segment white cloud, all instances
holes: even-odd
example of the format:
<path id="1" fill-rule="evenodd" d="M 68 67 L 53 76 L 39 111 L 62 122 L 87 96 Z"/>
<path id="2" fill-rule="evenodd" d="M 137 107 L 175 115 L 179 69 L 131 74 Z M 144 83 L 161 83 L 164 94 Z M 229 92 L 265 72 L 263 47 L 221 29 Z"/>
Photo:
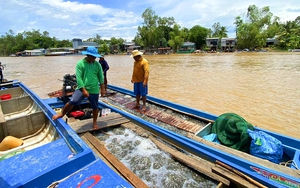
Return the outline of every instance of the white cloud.
<path id="1" fill-rule="evenodd" d="M 214 23 L 219 22 L 222 26 L 226 26 L 229 32 L 229 37 L 234 37 L 234 24 L 235 17 L 246 13 L 248 6 L 253 4 L 260 8 L 268 5 L 274 16 L 278 16 L 283 21 L 293 20 L 300 15 L 299 0 L 292 0 L 278 1 L 268 0 L 262 1 L 258 0 L 242 1 L 234 0 L 230 1 L 212 0 L 187 0 L 183 1 L 175 0 L 149 0 L 139 1 L 135 0 L 123 1 L 117 0 L 111 1 L 109 0 L 95 1 L 99 4 L 85 3 L 86 0 L 69 1 L 57 0 L 33 0 L 29 1 L 21 0 L 10 0 L 1 2 L 0 21 L 1 24 L 0 35 L 3 35 L 11 29 L 16 33 L 33 30 L 48 31 L 51 37 L 56 37 L 61 40 L 66 39 L 80 38 L 85 39 L 96 36 L 97 33 L 103 38 L 108 39 L 112 37 L 122 38 L 128 41 L 132 40 L 137 32 L 137 27 L 142 25 L 143 20 L 141 15 L 149 6 L 160 17 L 174 17 L 176 22 L 183 27 L 190 28 L 195 25 L 199 25 L 210 29 Z"/>

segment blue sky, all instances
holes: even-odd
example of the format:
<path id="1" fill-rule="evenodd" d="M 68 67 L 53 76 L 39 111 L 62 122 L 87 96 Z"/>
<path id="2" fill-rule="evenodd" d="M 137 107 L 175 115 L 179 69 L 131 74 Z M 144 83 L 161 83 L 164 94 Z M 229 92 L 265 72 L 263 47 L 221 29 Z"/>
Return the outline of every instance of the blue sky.
<path id="1" fill-rule="evenodd" d="M 190 28 L 196 25 L 199 25 L 210 29 L 214 23 L 220 22 L 221 26 L 227 27 L 229 37 L 235 37 L 235 28 L 234 21 L 236 16 L 244 16 L 249 5 L 255 5 L 261 8 L 268 5 L 274 16 L 278 16 L 284 22 L 290 20 L 295 20 L 296 16 L 300 16 L 300 0 L 287 0 L 283 1 L 277 0 L 250 0 L 246 1 L 236 0 L 174 0 L 81 0 L 73 0 L 69 1 L 61 0 L 1 0 L 0 23 L 0 35 L 5 35 L 11 28 L 16 34 L 25 31 L 40 30 L 40 32 L 47 31 L 50 33 L 50 37 L 55 37 L 60 40 L 78 38 L 85 39 L 95 37 L 97 33 L 104 39 L 110 39 L 111 37 L 122 38 L 127 41 L 131 41 L 137 33 L 137 27 L 142 25 L 143 21 L 141 15 L 147 8 L 151 7 L 159 17 L 174 17 L 176 22 L 182 27 Z"/>

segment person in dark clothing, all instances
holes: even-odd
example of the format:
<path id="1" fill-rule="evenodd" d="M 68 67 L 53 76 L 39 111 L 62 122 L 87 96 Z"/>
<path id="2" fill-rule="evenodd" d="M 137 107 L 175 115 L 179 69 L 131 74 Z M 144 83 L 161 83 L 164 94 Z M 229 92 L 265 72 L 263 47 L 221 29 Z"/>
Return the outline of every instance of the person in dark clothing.
<path id="1" fill-rule="evenodd" d="M 0 83 L 2 83 L 4 78 L 3 75 L 2 69 L 3 71 L 4 69 L 4 67 L 1 63 L 0 61 Z"/>
<path id="2" fill-rule="evenodd" d="M 104 86 L 106 92 L 107 89 L 107 71 L 109 70 L 109 66 L 107 62 L 104 58 L 104 56 L 101 56 L 99 60 L 99 62 L 101 65 L 103 70 L 104 78 Z"/>

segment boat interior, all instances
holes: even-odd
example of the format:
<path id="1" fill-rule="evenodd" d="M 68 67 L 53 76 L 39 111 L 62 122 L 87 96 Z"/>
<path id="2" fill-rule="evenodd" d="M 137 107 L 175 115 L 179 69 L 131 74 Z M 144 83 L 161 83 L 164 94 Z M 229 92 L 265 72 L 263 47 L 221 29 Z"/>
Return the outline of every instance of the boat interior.
<path id="1" fill-rule="evenodd" d="M 25 91 L 20 87 L 13 87 L 0 90 L 0 96 L 10 96 L 0 101 L 0 144 L 6 137 L 11 136 L 20 139 L 23 141 L 21 145 L 13 148 L 7 149 L 1 149 L 0 154 L 0 160 L 13 156 L 18 153 L 30 150 L 50 142 L 54 141 L 60 137 L 56 130 L 45 116 L 41 109 Z"/>
<path id="2" fill-rule="evenodd" d="M 207 114 L 201 111 L 196 110 L 187 108 L 167 101 L 163 101 L 154 97 L 149 96 L 147 97 L 149 105 L 152 103 L 156 105 L 160 103 L 161 109 L 155 109 L 161 112 L 156 118 L 157 121 L 160 120 L 160 116 L 165 117 L 168 115 L 162 115 L 163 112 L 171 111 L 182 112 L 187 115 L 192 119 L 201 116 L 203 124 L 198 122 L 199 129 L 195 132 L 189 131 L 186 136 L 211 148 L 213 148 L 217 151 L 222 151 L 232 157 L 238 159 L 248 159 L 246 160 L 253 164 L 257 164 L 273 169 L 279 169 L 286 174 L 288 174 L 294 177 L 300 178 L 299 165 L 300 167 L 300 147 L 298 143 L 298 140 L 274 133 L 268 132 L 267 133 L 281 141 L 283 145 L 283 151 L 284 153 L 281 165 L 269 161 L 232 148 L 203 139 L 203 136 L 211 134 L 211 128 L 214 121 L 217 117 L 207 113 Z M 126 110 L 129 106 L 127 101 L 130 101 L 129 96 L 133 97 L 132 92 L 125 89 L 113 86 L 109 86 L 109 88 L 112 88 L 114 92 L 119 92 L 119 93 L 107 98 L 112 98 L 107 102 L 104 103 L 113 103 L 119 107 L 122 106 L 122 110 Z M 161 121 L 171 124 L 175 124 L 176 127 L 181 128 L 178 124 L 179 120 L 173 121 L 166 121 L 161 117 Z M 151 109 L 145 113 L 141 114 L 144 116 L 151 117 Z M 190 118 L 185 118 L 183 119 L 187 120 Z M 120 93 L 123 93 L 123 98 Z M 187 126 L 183 126 L 184 129 Z M 117 100 L 115 99 L 117 95 Z M 153 105 L 152 109 L 155 107 Z"/>
<path id="3" fill-rule="evenodd" d="M 300 150 L 297 148 L 290 145 L 282 144 L 283 146 L 283 155 L 281 163 L 283 166 L 292 168 L 293 169 L 299 170 L 300 164 Z M 212 124 L 213 123 L 209 123 L 199 131 L 196 135 L 198 137 L 203 138 L 203 137 L 208 135 L 211 134 Z M 250 154 L 246 154 L 245 152 L 245 156 L 246 155 L 252 156 Z M 224 146 L 223 146 L 223 148 L 228 148 Z"/>

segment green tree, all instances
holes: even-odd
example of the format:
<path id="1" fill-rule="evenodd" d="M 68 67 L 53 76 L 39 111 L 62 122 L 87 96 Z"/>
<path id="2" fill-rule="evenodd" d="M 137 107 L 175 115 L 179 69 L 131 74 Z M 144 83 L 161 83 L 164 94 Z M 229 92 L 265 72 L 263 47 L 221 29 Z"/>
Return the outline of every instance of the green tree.
<path id="1" fill-rule="evenodd" d="M 117 46 L 117 51 L 121 51 L 119 50 L 122 49 L 123 43 L 126 41 L 124 39 L 120 38 L 116 39 L 118 38 L 112 37 L 110 40 L 110 45 L 113 46 Z M 111 48 L 110 50 L 112 50 Z"/>
<path id="2" fill-rule="evenodd" d="M 159 18 L 151 8 L 148 8 L 143 12 L 142 17 L 144 19 L 143 26 L 139 26 L 138 29 L 138 34 L 137 34 L 143 42 L 143 45 L 147 48 L 157 47 L 159 46 L 159 42 L 164 36 L 164 32 L 162 29 L 158 29 L 158 22 Z"/>
<path id="3" fill-rule="evenodd" d="M 150 48 L 162 46 L 166 47 L 167 43 L 171 38 L 172 40 L 171 33 L 173 29 L 173 28 L 176 23 L 174 18 L 172 17 L 160 17 L 155 14 L 155 13 L 150 6 L 143 12 L 142 17 L 144 20 L 143 25 L 138 27 L 138 31 L 133 41 L 141 46 L 148 48 Z"/>
<path id="4" fill-rule="evenodd" d="M 279 25 L 279 31 L 277 34 L 277 40 L 279 41 L 278 44 L 279 48 L 284 49 L 293 49 L 300 48 L 300 16 L 299 16 L 293 21 L 288 21 Z"/>
<path id="5" fill-rule="evenodd" d="M 161 46 L 165 48 L 168 46 L 168 41 L 164 38 L 162 39 L 161 40 Z"/>
<path id="6" fill-rule="evenodd" d="M 206 28 L 202 27 L 198 25 L 197 25 L 193 27 L 189 30 L 189 41 L 194 42 L 196 45 L 196 49 L 202 49 L 206 44 L 206 37 L 208 36 L 209 30 Z"/>
<path id="7" fill-rule="evenodd" d="M 170 33 L 170 40 L 168 41 L 168 45 L 171 46 L 175 53 L 176 52 L 177 52 L 183 43 L 184 42 L 184 38 L 183 33 L 180 29 L 181 28 L 180 25 L 176 24 L 175 24 L 172 31 Z"/>
<path id="8" fill-rule="evenodd" d="M 143 47 L 144 46 L 145 46 L 143 41 L 139 33 L 134 37 L 133 42 L 138 45 Z"/>
<path id="9" fill-rule="evenodd" d="M 174 25 L 176 23 L 174 18 L 172 17 L 162 17 L 164 18 L 158 17 L 158 29 L 162 34 L 163 32 L 163 39 L 164 37 L 167 41 L 170 39 L 170 35 L 169 34 L 171 30 L 172 32 L 172 28 Z"/>
<path id="10" fill-rule="evenodd" d="M 250 48 L 248 49 L 260 48 L 264 46 L 268 37 L 274 37 L 274 33 L 276 33 L 276 27 L 274 27 L 278 21 L 278 17 L 273 18 L 273 14 L 271 13 L 269 8 L 268 6 L 261 8 L 261 9 L 254 5 L 250 5 L 247 10 L 247 15 L 245 20 L 242 20 L 240 16 L 236 17 L 236 21 L 234 23 L 236 24 L 237 32 L 237 38 L 238 42 L 237 44 L 239 48 Z"/>
<path id="11" fill-rule="evenodd" d="M 107 54 L 111 51 L 110 50 L 108 45 L 104 43 L 105 44 L 101 44 L 98 50 L 100 54 Z"/>
<path id="12" fill-rule="evenodd" d="M 214 23 L 212 27 L 211 33 L 211 37 L 217 37 L 221 39 L 221 38 L 225 38 L 228 37 L 227 32 L 228 32 L 226 27 L 225 26 L 221 26 L 219 22 L 215 23 Z"/>
<path id="13" fill-rule="evenodd" d="M 26 50 L 28 50 L 44 48 L 44 49 L 56 47 L 70 47 L 72 46 L 72 42 L 68 40 L 64 40 L 60 41 L 55 37 L 51 38 L 49 36 L 49 32 L 45 31 L 41 33 L 39 30 L 34 30 L 30 31 L 25 31 L 21 33 L 16 34 L 11 30 L 10 29 L 6 35 L 2 35 L 0 39 L 0 54 L 1 56 L 5 56 Z"/>
<path id="14" fill-rule="evenodd" d="M 95 34 L 97 35 L 90 41 L 98 43 L 99 45 L 105 42 L 102 40 L 100 35 L 99 34 Z"/>
<path id="15" fill-rule="evenodd" d="M 62 41 L 57 41 L 57 45 L 56 46 L 57 48 L 64 47 L 72 47 L 73 45 L 72 41 L 68 40 L 60 40 Z"/>

